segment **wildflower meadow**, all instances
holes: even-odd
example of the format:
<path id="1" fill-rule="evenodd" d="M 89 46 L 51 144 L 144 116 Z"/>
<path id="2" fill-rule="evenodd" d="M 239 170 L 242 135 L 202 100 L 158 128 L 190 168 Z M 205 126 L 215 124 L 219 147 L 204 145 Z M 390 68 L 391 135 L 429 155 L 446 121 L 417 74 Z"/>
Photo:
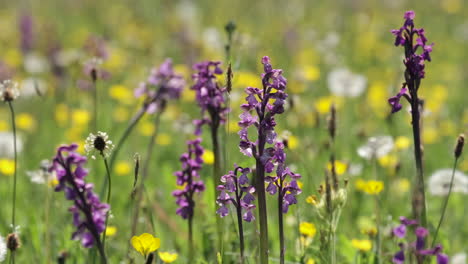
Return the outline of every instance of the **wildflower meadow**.
<path id="1" fill-rule="evenodd" d="M 0 263 L 93 264 L 135 263 L 246 264 L 250 263 L 311 264 L 466 264 L 468 256 L 468 161 L 463 149 L 468 131 L 467 84 L 468 10 L 464 0 L 407 1 L 403 0 L 257 1 L 127 0 L 19 0 L 0 3 Z"/>

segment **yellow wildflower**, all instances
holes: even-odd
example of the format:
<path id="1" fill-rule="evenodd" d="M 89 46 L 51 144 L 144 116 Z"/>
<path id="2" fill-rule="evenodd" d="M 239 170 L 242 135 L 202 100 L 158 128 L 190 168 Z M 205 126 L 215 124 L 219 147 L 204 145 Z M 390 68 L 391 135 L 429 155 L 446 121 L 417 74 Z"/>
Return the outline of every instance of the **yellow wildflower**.
<path id="1" fill-rule="evenodd" d="M 6 175 L 13 175 L 15 170 L 15 164 L 13 160 L 7 159 L 0 159 L 0 173 Z"/>
<path id="2" fill-rule="evenodd" d="M 115 171 L 117 175 L 128 175 L 131 171 L 131 166 L 129 162 L 125 161 L 119 161 L 115 166 Z"/>
<path id="3" fill-rule="evenodd" d="M 310 65 L 305 65 L 302 71 L 302 76 L 305 80 L 310 81 L 315 81 L 319 79 L 320 75 L 320 70 L 318 67 Z"/>
<path id="4" fill-rule="evenodd" d="M 170 135 L 169 135 L 166 133 L 160 133 L 156 138 L 156 142 L 158 145 L 165 146 L 169 145 L 172 141 Z"/>
<path id="5" fill-rule="evenodd" d="M 390 154 L 389 155 L 385 155 L 379 158 L 378 161 L 378 162 L 382 167 L 387 168 L 394 168 L 398 163 L 398 157 L 394 155 Z"/>
<path id="6" fill-rule="evenodd" d="M 139 236 L 133 236 L 131 239 L 131 243 L 135 250 L 139 252 L 141 254 L 146 258 L 147 257 L 149 253 L 156 251 L 160 246 L 160 239 L 155 237 L 152 235 L 148 233 L 144 233 Z"/>
<path id="7" fill-rule="evenodd" d="M 368 251 L 372 249 L 372 242 L 369 240 L 363 240 L 353 239 L 352 241 L 351 239 L 352 246 L 357 249 L 364 252 Z"/>
<path id="8" fill-rule="evenodd" d="M 91 119 L 90 114 L 87 110 L 79 109 L 75 109 L 72 113 L 72 119 L 74 124 L 77 125 L 87 125 L 90 120 Z"/>
<path id="9" fill-rule="evenodd" d="M 304 185 L 302 181 L 297 180 L 297 184 L 300 190 L 301 189 L 302 190 L 303 189 L 303 185 Z"/>
<path id="10" fill-rule="evenodd" d="M 402 150 L 406 149 L 410 146 L 411 142 L 409 138 L 405 136 L 398 136 L 395 141 L 395 145 L 398 150 Z"/>
<path id="11" fill-rule="evenodd" d="M 314 237 L 317 231 L 316 228 L 314 224 L 309 222 L 301 222 L 299 228 L 300 234 L 307 237 Z"/>
<path id="12" fill-rule="evenodd" d="M 203 159 L 205 164 L 209 164 L 210 165 L 214 163 L 214 157 L 215 159 L 213 151 L 206 149 L 205 148 L 204 154 L 203 152 L 202 159 Z"/>
<path id="13" fill-rule="evenodd" d="M 2 120 L 0 120 L 0 132 L 4 131 L 8 131 L 9 129 L 9 125 L 6 121 Z"/>
<path id="14" fill-rule="evenodd" d="M 315 264 L 315 260 L 311 258 L 310 257 L 306 263 L 307 264 Z"/>
<path id="15" fill-rule="evenodd" d="M 370 180 L 366 183 L 366 186 L 364 190 L 367 194 L 373 195 L 377 195 L 378 194 L 382 191 L 384 187 L 384 183 L 382 181 Z"/>
<path id="16" fill-rule="evenodd" d="M 138 125 L 138 129 L 141 134 L 145 136 L 151 136 L 153 133 L 155 129 L 155 125 L 151 122 L 147 121 L 143 121 Z"/>
<path id="17" fill-rule="evenodd" d="M 335 171 L 337 175 L 341 175 L 345 173 L 347 169 L 347 164 L 341 161 L 337 160 L 336 160 L 334 164 L 335 164 Z M 332 166 L 333 165 L 329 162 L 327 166 L 329 171 L 331 172 Z"/>
<path id="18" fill-rule="evenodd" d="M 117 107 L 113 112 L 113 119 L 117 121 L 118 122 L 122 122 L 127 121 L 129 117 L 129 113 L 127 109 L 123 107 L 119 106 L 121 107 Z"/>
<path id="19" fill-rule="evenodd" d="M 122 85 L 114 85 L 109 88 L 109 96 L 114 99 L 122 103 L 127 104 L 131 104 L 133 101 L 133 95 L 131 90 L 130 90 L 126 87 Z"/>
<path id="20" fill-rule="evenodd" d="M 298 138 L 292 135 L 291 134 L 288 138 L 288 148 L 292 150 L 296 149 L 298 146 L 299 145 Z"/>
<path id="21" fill-rule="evenodd" d="M 33 131 L 36 125 L 36 123 L 34 119 L 30 114 L 26 113 L 20 113 L 22 114 L 18 114 L 16 121 L 17 127 L 20 129 L 25 130 L 30 132 Z"/>
<path id="22" fill-rule="evenodd" d="M 7 49 L 4 55 L 4 59 L 7 64 L 12 66 L 15 67 L 20 66 L 23 60 L 22 55 L 20 50 L 16 49 Z"/>
<path id="23" fill-rule="evenodd" d="M 55 109 L 55 119 L 58 124 L 63 127 L 64 126 L 67 124 L 68 120 L 68 109 L 67 105 L 63 104 L 58 104 Z"/>
<path id="24" fill-rule="evenodd" d="M 315 195 L 311 195 L 306 198 L 306 203 L 313 205 L 317 205 L 319 201 L 318 200 L 316 196 Z"/>
<path id="25" fill-rule="evenodd" d="M 108 226 L 106 229 L 106 237 L 111 237 L 115 236 L 117 232 L 117 228 L 114 226 Z"/>
<path id="26" fill-rule="evenodd" d="M 158 252 L 160 259 L 165 263 L 171 263 L 175 261 L 178 257 L 178 254 L 176 253 L 162 252 Z"/>
<path id="27" fill-rule="evenodd" d="M 364 191 L 365 190 L 367 185 L 366 181 L 360 178 L 355 181 L 355 183 L 356 189 L 360 191 Z"/>

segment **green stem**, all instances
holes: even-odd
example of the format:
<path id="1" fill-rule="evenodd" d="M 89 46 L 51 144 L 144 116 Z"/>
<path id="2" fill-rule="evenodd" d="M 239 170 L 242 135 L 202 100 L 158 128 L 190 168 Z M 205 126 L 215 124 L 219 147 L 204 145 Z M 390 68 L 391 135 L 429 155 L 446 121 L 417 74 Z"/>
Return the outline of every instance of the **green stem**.
<path id="1" fill-rule="evenodd" d="M 15 231 L 16 221 L 15 223 L 16 217 L 16 200 L 17 178 L 17 140 L 16 138 L 17 136 L 15 120 L 15 114 L 13 106 L 11 101 L 8 101 L 9 109 L 10 107 L 12 125 L 13 133 L 13 137 L 14 143 L 13 141 L 14 149 L 14 172 L 13 187 L 12 208 L 12 229 L 13 229 L 12 233 L 16 232 Z M 10 259 L 10 263 L 15 263 L 15 251 L 11 251 Z"/>
<path id="2" fill-rule="evenodd" d="M 425 194 L 425 190 L 422 159 L 423 157 L 422 151 L 421 136 L 420 122 L 420 118 L 419 99 L 417 95 L 417 92 L 413 92 L 411 96 L 412 100 L 411 104 L 412 124 L 413 129 L 414 149 L 417 173 L 416 183 L 415 190 L 413 194 L 412 202 L 413 212 L 416 218 L 422 227 L 427 227 L 426 205 Z"/>
<path id="3" fill-rule="evenodd" d="M 449 189 L 449 191 L 445 200 L 444 203 L 441 216 L 438 223 L 435 233 L 432 243 L 431 247 L 432 249 L 435 245 L 437 238 L 439 230 L 443 222 L 451 193 L 452 191 L 455 174 L 456 166 L 457 166 L 458 158 L 455 158 L 454 164 L 453 166 L 451 179 Z"/>
<path id="4" fill-rule="evenodd" d="M 260 233 L 259 237 L 260 241 L 259 255 L 261 264 L 268 264 L 268 233 L 267 212 L 266 197 L 264 184 L 265 180 L 264 178 L 265 176 L 264 166 L 260 160 L 260 158 L 258 158 L 256 162 L 257 173 L 256 182 L 256 191 L 258 196 L 259 218 Z"/>
<path id="5" fill-rule="evenodd" d="M 106 158 L 105 158 L 103 153 L 101 151 L 101 155 L 103 158 L 106 170 L 107 177 L 108 183 L 107 203 L 109 206 L 109 210 L 106 214 L 105 227 L 103 234 L 102 241 L 102 246 L 105 251 L 106 234 L 107 232 L 108 221 L 110 212 L 110 208 L 111 190 L 112 189 L 111 176 L 109 166 Z"/>
<path id="6" fill-rule="evenodd" d="M 98 96 L 97 81 L 93 81 L 94 95 L 94 131 L 98 131 Z"/>
<path id="7" fill-rule="evenodd" d="M 213 183 L 214 201 L 216 201 L 218 194 L 217 185 L 220 181 L 221 175 L 221 160 L 222 160 L 218 138 L 218 131 L 219 125 L 211 125 L 211 135 L 214 157 L 213 176 Z M 214 214 L 216 221 L 217 232 L 218 240 L 218 248 L 217 252 L 220 252 L 222 248 L 223 239 L 223 228 L 222 223 L 220 218 L 216 216 L 217 204 L 213 202 L 214 208 Z"/>

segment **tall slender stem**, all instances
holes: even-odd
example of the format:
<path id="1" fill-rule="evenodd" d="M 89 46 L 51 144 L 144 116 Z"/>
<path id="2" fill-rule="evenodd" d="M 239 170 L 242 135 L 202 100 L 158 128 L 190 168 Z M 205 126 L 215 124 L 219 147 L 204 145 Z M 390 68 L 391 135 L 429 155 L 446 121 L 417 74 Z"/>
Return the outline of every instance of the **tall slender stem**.
<path id="1" fill-rule="evenodd" d="M 268 232 L 267 213 L 266 196 L 264 183 L 265 175 L 264 167 L 262 163 L 258 157 L 256 163 L 256 186 L 255 186 L 258 197 L 259 216 L 260 234 L 260 253 L 259 251 L 260 259 L 260 264 L 268 264 Z M 259 153 L 259 158 L 263 154 L 263 147 L 261 153 Z"/>
<path id="2" fill-rule="evenodd" d="M 194 251 L 193 246 L 193 216 L 190 216 L 188 219 L 188 233 L 189 251 L 188 258 L 189 260 L 193 260 L 193 255 Z"/>
<path id="3" fill-rule="evenodd" d="M 12 126 L 13 131 L 14 159 L 14 169 L 13 186 L 12 207 L 12 226 L 14 232 L 16 221 L 15 223 L 16 218 L 16 199 L 17 179 L 17 141 L 16 137 L 17 137 L 16 133 L 15 114 L 14 109 L 11 101 L 8 101 L 9 109 L 10 107 Z"/>
<path id="4" fill-rule="evenodd" d="M 109 206 L 109 210 L 106 214 L 105 226 L 102 239 L 102 244 L 105 251 L 105 246 L 107 230 L 108 222 L 110 211 L 110 203 L 112 186 L 111 177 L 109 166 L 107 160 L 107 158 L 105 158 L 103 153 L 101 153 L 101 155 L 103 158 L 106 170 L 108 184 L 107 203 Z"/>
<path id="5" fill-rule="evenodd" d="M 283 193 L 282 186 L 282 182 L 281 184 L 281 188 L 279 189 L 278 200 L 278 218 L 279 222 L 278 226 L 279 230 L 280 248 L 280 264 L 284 264 L 285 256 L 285 251 L 284 236 L 283 217 L 282 206 L 283 202 L 283 198 L 282 191 Z"/>
<path id="6" fill-rule="evenodd" d="M 237 207 L 236 205 L 237 213 L 237 219 L 239 232 L 240 250 L 240 263 L 243 264 L 245 260 L 244 253 L 244 235 L 243 231 L 242 212 L 242 208 L 240 205 L 240 197 L 238 197 L 237 202 Z"/>
<path id="7" fill-rule="evenodd" d="M 16 137 L 17 137 L 16 133 L 15 114 L 14 109 L 11 101 L 8 101 L 9 108 L 10 108 L 13 133 L 14 157 L 14 171 L 13 184 L 12 205 L 12 224 L 13 234 L 15 231 L 16 221 L 16 200 L 17 178 L 17 141 Z M 15 263 L 15 251 L 11 251 L 10 259 L 10 263 Z"/>
<path id="8" fill-rule="evenodd" d="M 98 131 L 98 93 L 97 84 L 97 80 L 93 80 L 94 96 L 94 131 Z"/>
<path id="9" fill-rule="evenodd" d="M 421 140 L 420 117 L 419 99 L 417 93 L 417 89 L 409 89 L 413 91 L 411 97 L 412 98 L 411 103 L 412 125 L 413 129 L 414 147 L 415 158 L 416 164 L 417 174 L 415 190 L 413 193 L 412 204 L 413 209 L 413 213 L 418 221 L 423 227 L 427 227 L 426 207 L 424 177 L 423 172 L 423 168 L 422 157 L 423 159 Z"/>
<path id="10" fill-rule="evenodd" d="M 220 181 L 221 173 L 221 160 L 222 160 L 219 143 L 218 139 L 219 137 L 218 133 L 219 129 L 219 121 L 217 121 L 216 116 L 212 116 L 211 133 L 212 144 L 214 156 L 213 176 L 213 183 L 214 201 L 216 201 L 218 194 L 217 185 Z M 217 251 L 220 252 L 222 248 L 223 238 L 223 231 L 221 218 L 217 217 L 216 216 L 217 204 L 213 202 L 215 215 L 217 231 L 218 241 L 218 247 Z"/>
<path id="11" fill-rule="evenodd" d="M 131 236 L 135 235 L 136 231 L 137 222 L 139 215 L 140 208 L 143 197 L 144 182 L 147 177 L 149 169 L 150 163 L 153 153 L 155 141 L 159 131 L 160 116 L 163 113 L 158 111 L 156 114 L 154 125 L 155 123 L 155 128 L 149 142 L 146 154 L 146 158 L 143 165 L 142 175 L 139 186 L 136 190 L 136 200 L 134 212 L 132 220 L 131 229 Z"/>
<path id="12" fill-rule="evenodd" d="M 434 246 L 436 242 L 439 230 L 443 222 L 451 193 L 452 191 L 455 174 L 456 167 L 457 165 L 458 159 L 456 156 L 454 163 L 452 171 L 452 174 L 450 182 L 449 191 L 445 200 L 444 203 L 441 216 L 438 223 L 435 233 L 432 243 L 431 247 L 435 247 Z"/>

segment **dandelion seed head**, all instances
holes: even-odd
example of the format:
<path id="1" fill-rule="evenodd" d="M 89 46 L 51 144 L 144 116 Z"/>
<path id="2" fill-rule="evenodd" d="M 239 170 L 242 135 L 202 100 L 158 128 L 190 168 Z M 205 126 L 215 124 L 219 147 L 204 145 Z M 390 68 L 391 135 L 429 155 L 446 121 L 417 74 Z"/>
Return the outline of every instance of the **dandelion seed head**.
<path id="1" fill-rule="evenodd" d="M 18 83 L 14 82 L 10 80 L 4 80 L 4 81 L 0 83 L 0 99 L 3 101 L 10 102 L 18 98 L 20 94 L 20 92 L 18 88 Z"/>

